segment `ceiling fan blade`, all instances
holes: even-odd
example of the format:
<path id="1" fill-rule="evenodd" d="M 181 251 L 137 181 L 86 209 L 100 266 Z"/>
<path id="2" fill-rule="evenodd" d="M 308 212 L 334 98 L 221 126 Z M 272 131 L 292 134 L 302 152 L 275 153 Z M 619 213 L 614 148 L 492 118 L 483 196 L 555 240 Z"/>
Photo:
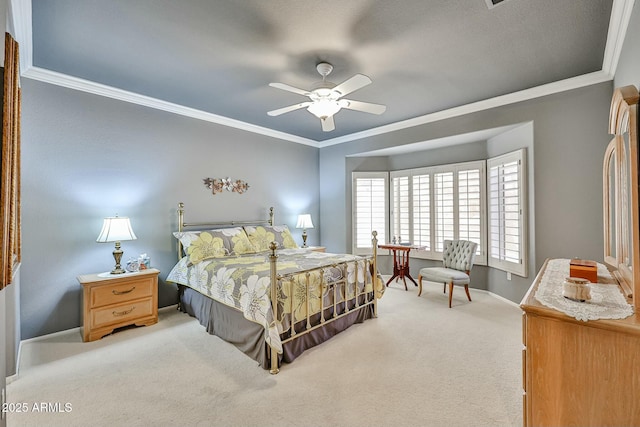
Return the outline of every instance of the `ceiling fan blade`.
<path id="1" fill-rule="evenodd" d="M 305 102 L 285 107 L 267 112 L 268 116 L 277 116 L 288 112 L 307 107 L 313 103 L 309 101 Z"/>
<path id="2" fill-rule="evenodd" d="M 333 116 L 329 116 L 321 120 L 322 130 L 325 132 L 333 131 L 335 129 L 335 125 L 334 121 Z"/>
<path id="3" fill-rule="evenodd" d="M 333 91 L 337 91 L 343 96 L 355 91 L 373 82 L 369 77 L 361 74 L 357 74 L 338 85 L 333 88 Z"/>
<path id="4" fill-rule="evenodd" d="M 301 89 L 282 83 L 269 83 L 269 86 L 283 90 L 291 92 L 305 96 L 309 96 L 310 92 L 305 90 Z"/>
<path id="5" fill-rule="evenodd" d="M 386 106 L 384 105 L 365 102 L 350 100 L 341 99 L 340 105 L 344 108 L 374 114 L 383 114 L 386 110 Z M 341 101 L 346 101 L 344 103 Z"/>

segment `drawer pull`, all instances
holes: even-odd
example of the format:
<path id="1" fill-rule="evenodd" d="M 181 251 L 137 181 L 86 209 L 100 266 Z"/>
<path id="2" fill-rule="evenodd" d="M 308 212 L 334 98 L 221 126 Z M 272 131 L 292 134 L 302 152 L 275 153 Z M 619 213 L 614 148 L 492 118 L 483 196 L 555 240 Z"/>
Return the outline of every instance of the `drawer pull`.
<path id="1" fill-rule="evenodd" d="M 130 289 L 126 291 L 122 291 L 112 290 L 112 293 L 115 295 L 122 295 L 127 294 L 135 290 L 135 286 Z"/>
<path id="2" fill-rule="evenodd" d="M 120 312 L 113 311 L 112 313 L 114 317 L 117 317 L 126 315 L 131 313 L 135 308 L 135 306 L 134 305 L 131 309 Z"/>

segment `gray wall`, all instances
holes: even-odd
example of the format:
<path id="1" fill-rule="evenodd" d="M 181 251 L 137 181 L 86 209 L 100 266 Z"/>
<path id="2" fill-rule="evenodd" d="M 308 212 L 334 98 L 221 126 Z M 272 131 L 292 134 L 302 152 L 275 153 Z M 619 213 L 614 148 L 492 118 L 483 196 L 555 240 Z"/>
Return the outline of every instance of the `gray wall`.
<path id="1" fill-rule="evenodd" d="M 94 243 L 104 217 L 117 213 L 131 217 L 138 240 L 123 243 L 124 257 L 149 252 L 153 265 L 161 269 L 160 306 L 175 303 L 175 288 L 163 281 L 173 263 L 175 243 L 169 233 L 175 228 L 175 203 L 185 201 L 189 220 L 242 218 L 251 219 L 266 212 L 268 205 L 277 207 L 277 221 L 293 227 L 297 213 L 311 212 L 316 228 L 308 231 L 310 243 L 326 245 L 331 251 L 348 251 L 351 247 L 351 212 L 350 173 L 363 159 L 347 163 L 347 155 L 532 120 L 534 129 L 532 197 L 535 201 L 530 233 L 533 269 L 527 279 L 507 281 L 503 272 L 478 270 L 486 288 L 518 302 L 546 257 L 579 256 L 600 260 L 602 256 L 602 228 L 600 168 L 608 137 L 606 130 L 612 83 L 606 83 L 532 100 L 321 149 L 303 146 L 24 79 L 23 82 L 23 259 L 21 299 L 22 339 L 80 326 L 81 292 L 75 278 L 78 274 L 106 271 L 112 267 L 111 246 Z M 616 74 L 615 85 L 640 84 L 640 41 L 634 35 L 640 31 L 640 11 L 635 6 Z M 242 197 L 235 194 L 208 195 L 200 180 L 206 176 L 217 177 L 231 176 L 248 181 L 252 188 Z M 446 150 L 431 153 L 443 161 L 453 154 Z M 8 325 L 0 324 L 0 329 L 14 328 L 11 318 Z M 6 290 L 0 292 L 0 309 L 5 299 Z M 390 160 L 385 158 L 374 162 L 377 166 Z M 412 263 L 412 271 L 420 267 L 419 263 Z"/>
<path id="2" fill-rule="evenodd" d="M 348 156 L 373 150 L 532 121 L 534 138 L 529 161 L 534 166 L 531 197 L 535 200 L 530 236 L 533 247 L 531 265 L 528 279 L 507 281 L 505 273 L 486 273 L 491 282 L 484 285 L 479 278 L 479 287 L 485 287 L 513 301 L 520 302 L 537 271 L 547 257 L 580 257 L 602 260 L 602 239 L 601 170 L 604 151 L 609 140 L 607 133 L 608 112 L 612 91 L 612 82 L 604 83 L 423 125 L 365 139 L 320 149 L 320 178 L 321 222 L 331 220 L 331 227 L 323 227 L 321 237 L 323 245 L 339 251 L 351 249 L 351 196 L 350 187 L 353 162 L 345 160 Z M 451 152 L 445 149 L 434 150 L 428 154 L 429 164 L 450 162 L 458 157 L 455 152 L 461 149 L 454 147 Z M 412 275 L 417 278 L 418 269 L 424 264 L 417 261 L 411 263 Z M 466 153 L 467 159 L 483 154 L 481 147 L 477 153 Z M 478 273 L 472 272 L 472 287 L 475 274 L 483 275 L 481 268 Z M 491 155 L 497 149 L 493 143 Z"/>
<path id="3" fill-rule="evenodd" d="M 104 217 L 114 215 L 129 216 L 138 239 L 122 243 L 124 259 L 145 252 L 150 255 L 152 265 L 160 269 L 159 307 L 176 304 L 176 287 L 163 281 L 176 261 L 175 240 L 170 233 L 176 229 L 176 208 L 179 201 L 186 203 L 186 221 L 218 221 L 266 218 L 270 205 L 276 208 L 276 222 L 288 224 L 299 243 L 301 231 L 294 229 L 298 213 L 309 212 L 316 221 L 316 228 L 308 230 L 309 242 L 319 242 L 320 223 L 319 218 L 318 148 L 288 142 L 23 78 L 22 149 L 23 170 L 22 187 L 23 261 L 21 291 L 21 322 L 23 339 L 76 327 L 81 324 L 81 288 L 76 279 L 76 275 L 108 271 L 113 268 L 113 244 L 95 243 Z M 226 176 L 247 181 L 251 188 L 243 195 L 228 192 L 212 195 L 202 184 L 205 177 L 221 178 Z"/>

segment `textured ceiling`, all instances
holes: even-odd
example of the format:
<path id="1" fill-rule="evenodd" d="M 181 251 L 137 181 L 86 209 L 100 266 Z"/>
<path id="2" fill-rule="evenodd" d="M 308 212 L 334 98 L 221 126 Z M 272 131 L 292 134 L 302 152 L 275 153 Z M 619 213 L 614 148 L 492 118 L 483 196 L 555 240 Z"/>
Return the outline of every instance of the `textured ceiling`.
<path id="1" fill-rule="evenodd" d="M 32 0 L 33 66 L 42 68 L 266 128 L 317 141 L 322 141 L 601 70 L 613 0 L 511 0 L 489 10 L 485 0 L 180 0 Z M 271 118 L 265 112 L 308 100 L 303 96 L 269 87 L 270 82 L 283 82 L 306 90 L 321 78 L 314 67 L 323 60 L 335 65 L 329 80 L 339 83 L 359 72 L 372 78 L 373 83 L 347 96 L 351 99 L 387 105 L 387 111 L 380 116 L 342 109 L 335 117 L 336 130 L 322 133 L 319 120 L 304 109 Z"/>

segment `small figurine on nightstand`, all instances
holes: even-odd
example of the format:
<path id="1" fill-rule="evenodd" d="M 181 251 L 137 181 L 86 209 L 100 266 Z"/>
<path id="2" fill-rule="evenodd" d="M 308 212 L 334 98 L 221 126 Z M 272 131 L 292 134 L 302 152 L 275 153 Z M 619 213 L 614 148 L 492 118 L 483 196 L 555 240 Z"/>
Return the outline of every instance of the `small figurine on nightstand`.
<path id="1" fill-rule="evenodd" d="M 145 252 L 138 257 L 139 270 L 145 270 L 150 268 L 150 258 Z"/>
<path id="2" fill-rule="evenodd" d="M 139 269 L 139 264 L 138 260 L 133 258 L 129 258 L 126 264 L 126 271 L 129 272 L 137 272 Z"/>

